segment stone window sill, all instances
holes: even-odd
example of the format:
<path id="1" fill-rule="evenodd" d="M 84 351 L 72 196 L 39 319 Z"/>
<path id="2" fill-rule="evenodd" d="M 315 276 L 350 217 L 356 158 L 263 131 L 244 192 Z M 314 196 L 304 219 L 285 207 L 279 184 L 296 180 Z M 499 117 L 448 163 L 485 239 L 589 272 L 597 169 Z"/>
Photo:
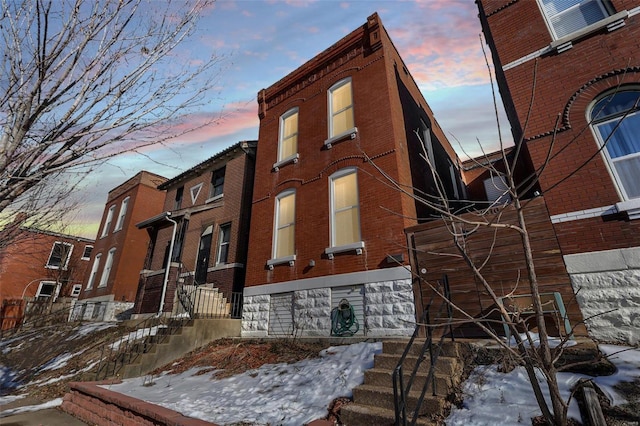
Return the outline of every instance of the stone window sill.
<path id="1" fill-rule="evenodd" d="M 624 20 L 628 18 L 629 14 L 628 10 L 624 10 L 592 24 L 582 28 L 579 30 L 569 34 L 552 42 L 549 46 L 551 50 L 556 50 L 560 53 L 572 48 L 572 42 L 582 38 L 607 26 L 609 32 L 613 31 L 625 25 Z"/>
<path id="2" fill-rule="evenodd" d="M 296 154 L 288 157 L 284 159 L 273 164 L 273 171 L 277 172 L 282 167 L 289 164 L 294 164 L 298 162 L 299 158 L 299 154 L 297 152 Z"/>
<path id="3" fill-rule="evenodd" d="M 635 198 L 637 199 L 633 199 L 617 203 L 616 202 L 616 207 L 619 212 L 626 212 L 630 220 L 640 219 L 640 198 Z"/>
<path id="4" fill-rule="evenodd" d="M 325 249 L 325 254 L 327 254 L 329 259 L 333 260 L 335 254 L 353 251 L 358 255 L 361 255 L 366 244 L 362 241 L 358 242 L 340 246 L 333 247 L 329 247 Z"/>
<path id="5" fill-rule="evenodd" d="M 212 202 L 217 201 L 222 199 L 224 194 L 219 194 L 219 195 L 209 198 L 206 201 L 205 199 L 205 204 L 211 203 Z"/>
<path id="6" fill-rule="evenodd" d="M 348 130 L 336 136 L 330 138 L 324 141 L 324 145 L 327 149 L 331 149 L 333 145 L 348 139 L 355 139 L 358 132 L 357 126 L 353 128 Z"/>
<path id="7" fill-rule="evenodd" d="M 295 263 L 296 257 L 296 255 L 290 255 L 292 256 L 287 256 L 279 258 L 271 259 L 267 261 L 267 266 L 269 270 L 273 270 L 276 265 L 284 264 L 288 263 L 290 267 L 293 267 Z"/>

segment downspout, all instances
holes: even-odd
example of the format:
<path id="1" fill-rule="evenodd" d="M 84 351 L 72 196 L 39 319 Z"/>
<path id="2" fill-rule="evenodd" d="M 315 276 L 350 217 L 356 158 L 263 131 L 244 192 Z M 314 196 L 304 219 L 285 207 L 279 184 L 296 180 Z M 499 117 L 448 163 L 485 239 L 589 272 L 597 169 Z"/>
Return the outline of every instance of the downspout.
<path id="1" fill-rule="evenodd" d="M 177 222 L 170 218 L 172 212 L 167 212 L 165 219 L 173 223 L 173 228 L 169 251 L 167 260 L 167 264 L 165 268 L 165 272 L 162 291 L 161 296 L 159 308 L 157 315 L 158 317 L 162 315 L 163 311 L 163 307 L 165 299 L 168 283 L 170 270 L 170 266 L 172 262 L 173 249 L 177 230 Z"/>

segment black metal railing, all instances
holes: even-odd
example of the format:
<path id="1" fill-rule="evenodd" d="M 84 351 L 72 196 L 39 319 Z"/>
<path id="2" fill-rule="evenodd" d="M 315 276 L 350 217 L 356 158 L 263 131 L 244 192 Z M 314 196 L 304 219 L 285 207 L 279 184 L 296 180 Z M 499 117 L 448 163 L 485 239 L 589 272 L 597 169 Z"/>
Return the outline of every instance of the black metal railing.
<path id="1" fill-rule="evenodd" d="M 210 285 L 193 286 L 180 284 L 176 291 L 179 303 L 176 307 L 176 312 L 173 314 L 178 317 L 201 318 L 241 318 L 242 314 L 242 308 L 243 292 L 234 292 L 227 296 L 217 288 Z"/>
<path id="2" fill-rule="evenodd" d="M 394 398 L 395 418 L 396 426 L 416 425 L 421 406 L 430 387 L 434 397 L 437 393 L 436 384 L 436 365 L 447 333 L 443 331 L 437 344 L 433 345 L 434 325 L 431 321 L 431 310 L 436 295 L 436 291 L 431 297 L 404 351 L 392 374 Z M 430 364 L 428 373 L 410 420 L 407 416 L 408 406 L 408 397 L 411 391 L 417 374 L 425 358 L 428 350 Z M 441 303 L 438 310 L 437 318 L 441 318 L 442 310 L 446 308 L 446 322 L 441 326 L 448 327 L 451 341 L 454 341 L 453 332 L 451 321 L 452 315 L 452 308 L 450 304 L 451 296 L 447 275 L 445 274 L 436 289 L 442 292 L 446 300 Z M 426 338 L 420 349 L 418 356 L 405 385 L 404 364 L 421 329 L 422 324 L 426 324 Z"/>

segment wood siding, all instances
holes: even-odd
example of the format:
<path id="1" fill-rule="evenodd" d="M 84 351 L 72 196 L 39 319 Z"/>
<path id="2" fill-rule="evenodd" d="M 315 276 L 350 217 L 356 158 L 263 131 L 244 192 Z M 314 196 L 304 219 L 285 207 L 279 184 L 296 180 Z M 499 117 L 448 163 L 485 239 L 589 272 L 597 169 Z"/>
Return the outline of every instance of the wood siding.
<path id="1" fill-rule="evenodd" d="M 427 283 L 435 284 L 446 274 L 449 280 L 453 303 L 475 318 L 486 317 L 486 323 L 500 334 L 504 334 L 493 302 L 485 289 L 462 258 L 454 244 L 452 235 L 443 222 L 437 220 L 410 228 L 406 231 L 411 250 L 412 270 L 420 276 L 414 279 L 414 285 L 424 307 L 428 305 L 432 291 Z M 512 291 L 516 294 L 531 294 L 520 233 L 514 230 L 481 227 L 464 238 L 464 243 L 474 262 L 478 265 L 486 262 L 481 271 L 499 297 L 505 296 Z M 534 262 L 541 293 L 557 291 L 561 293 L 572 326 L 581 323 L 582 317 L 577 304 L 543 197 L 526 201 L 525 215 L 526 225 L 530 233 Z M 485 218 L 501 223 L 518 224 L 514 206 L 508 206 L 500 213 L 494 213 Z M 467 337 L 479 337 L 485 334 L 477 325 L 470 323 L 457 323 L 454 328 L 456 335 Z M 585 328 L 581 325 L 575 330 L 578 335 L 586 334 Z M 454 312 L 454 319 L 463 320 L 465 316 Z M 467 232 L 474 228 L 469 225 L 459 225 Z M 463 218 L 473 219 L 475 213 L 466 213 Z"/>

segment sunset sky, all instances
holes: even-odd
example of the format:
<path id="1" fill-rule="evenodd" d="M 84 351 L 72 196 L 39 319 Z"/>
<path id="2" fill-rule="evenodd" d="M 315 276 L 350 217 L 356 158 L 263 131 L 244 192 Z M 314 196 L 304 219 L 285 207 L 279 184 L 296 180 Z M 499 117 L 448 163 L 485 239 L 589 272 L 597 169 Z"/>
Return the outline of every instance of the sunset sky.
<path id="1" fill-rule="evenodd" d="M 148 148 L 141 154 L 126 153 L 108 161 L 86 180 L 81 196 L 84 203 L 70 232 L 95 239 L 108 191 L 142 170 L 146 170 L 171 178 L 240 140 L 258 139 L 257 92 L 271 85 L 364 23 L 369 15 L 377 12 L 437 119 L 461 157 L 466 158 L 462 148 L 470 155 L 479 155 L 478 140 L 488 152 L 499 148 L 489 76 L 482 51 L 481 30 L 474 0 L 360 1 L 306 0 L 218 0 L 208 14 L 199 21 L 197 33 L 178 54 L 196 62 L 214 52 L 223 58 L 218 90 L 207 108 L 189 118 L 196 125 L 206 117 L 220 117 L 215 125 L 200 129 L 168 145 Z M 506 119 L 501 123 L 504 140 L 512 141 Z"/>

